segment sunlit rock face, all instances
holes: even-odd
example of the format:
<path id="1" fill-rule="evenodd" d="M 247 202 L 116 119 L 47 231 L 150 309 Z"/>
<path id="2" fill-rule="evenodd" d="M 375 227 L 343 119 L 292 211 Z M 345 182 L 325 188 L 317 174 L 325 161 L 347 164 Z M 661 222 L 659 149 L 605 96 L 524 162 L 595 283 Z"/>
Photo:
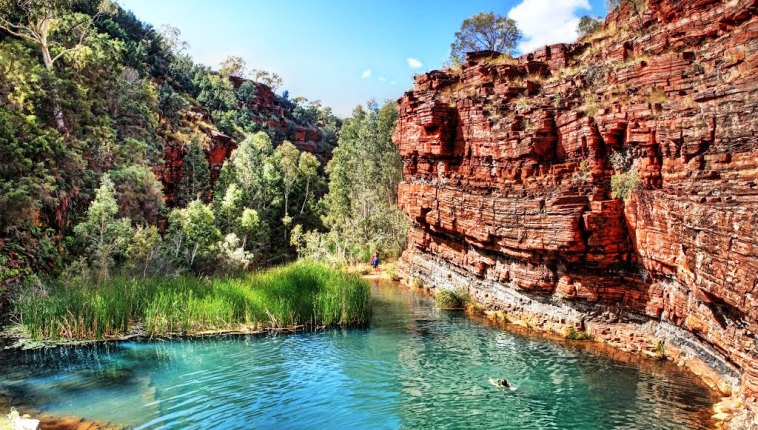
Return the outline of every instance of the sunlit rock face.
<path id="1" fill-rule="evenodd" d="M 180 124 L 177 131 L 164 132 L 166 139 L 164 154 L 165 165 L 156 167 L 156 174 L 162 181 L 167 202 L 172 205 L 176 203 L 182 178 L 183 161 L 188 149 L 187 144 L 191 139 L 198 139 L 209 163 L 211 185 L 217 180 L 222 166 L 237 146 L 235 139 L 219 131 L 208 114 L 199 108 L 192 108 L 182 112 Z M 244 106 L 250 114 L 250 121 L 268 134 L 274 141 L 290 140 L 299 150 L 309 152 L 315 155 L 324 163 L 330 158 L 330 146 L 322 144 L 324 137 L 319 127 L 299 124 L 280 98 L 266 85 L 231 76 L 230 81 L 237 88 L 246 82 L 251 82 L 255 87 L 255 96 Z"/>
<path id="2" fill-rule="evenodd" d="M 197 110 L 191 110 L 184 113 L 182 119 L 182 125 L 188 132 L 168 139 L 164 148 L 164 165 L 156 170 L 157 175 L 162 181 L 165 198 L 169 204 L 176 204 L 179 196 L 180 185 L 182 181 L 184 158 L 188 150 L 187 144 L 189 139 L 198 139 L 209 164 L 211 185 L 215 183 L 219 176 L 224 163 L 237 147 L 237 142 L 231 137 L 217 130 L 208 116 L 204 112 Z"/>
<path id="3" fill-rule="evenodd" d="M 652 0 L 640 11 L 625 6 L 613 12 L 601 31 L 584 43 L 551 45 L 513 60 L 492 52 L 471 53 L 460 68 L 417 75 L 414 87 L 399 100 L 400 117 L 393 137 L 404 159 L 405 180 L 399 187 L 399 202 L 412 223 L 408 248 L 401 259 L 402 270 L 433 288 L 468 288 L 479 300 L 545 329 L 560 330 L 572 325 L 585 328 L 598 339 L 628 350 L 650 353 L 655 340 L 665 341 L 669 357 L 686 364 L 722 391 L 739 391 L 751 409 L 758 410 L 758 114 L 758 22 L 756 1 L 696 1 Z M 634 187 L 624 200 L 618 181 L 625 179 Z"/>
<path id="4" fill-rule="evenodd" d="M 239 88 L 244 82 L 251 82 L 256 87 L 255 97 L 245 106 L 251 114 L 251 121 L 268 132 L 274 140 L 285 139 L 290 141 L 300 150 L 312 153 L 325 160 L 329 155 L 320 144 L 323 138 L 322 132 L 318 127 L 300 124 L 293 116 L 291 110 L 285 106 L 283 100 L 274 93 L 270 87 L 264 84 L 246 80 L 231 75 L 230 79 L 235 88 Z"/>

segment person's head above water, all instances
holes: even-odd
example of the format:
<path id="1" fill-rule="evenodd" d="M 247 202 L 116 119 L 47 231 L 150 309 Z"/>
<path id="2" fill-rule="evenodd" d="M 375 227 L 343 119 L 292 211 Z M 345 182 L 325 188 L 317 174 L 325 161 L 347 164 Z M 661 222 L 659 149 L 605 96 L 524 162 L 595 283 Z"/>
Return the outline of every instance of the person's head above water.
<path id="1" fill-rule="evenodd" d="M 506 379 L 500 379 L 499 381 L 498 379 L 498 384 L 504 387 L 509 387 L 509 383 L 508 382 Z"/>

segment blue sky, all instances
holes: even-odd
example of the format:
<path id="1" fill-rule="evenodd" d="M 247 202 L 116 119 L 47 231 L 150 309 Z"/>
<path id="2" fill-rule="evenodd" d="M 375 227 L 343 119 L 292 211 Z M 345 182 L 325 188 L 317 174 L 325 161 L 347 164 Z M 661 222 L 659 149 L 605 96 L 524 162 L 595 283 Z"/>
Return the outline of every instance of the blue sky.
<path id="1" fill-rule="evenodd" d="M 119 0 L 122 6 L 133 11 L 138 18 L 155 26 L 169 24 L 181 30 L 183 39 L 189 43 L 189 52 L 196 61 L 216 68 L 219 62 L 231 54 L 243 57 L 250 67 L 266 69 L 280 74 L 290 95 L 322 100 L 324 105 L 331 106 L 337 115 L 348 116 L 355 106 L 373 98 L 379 101 L 397 98 L 411 87 L 413 74 L 439 68 L 448 56 L 453 36 L 464 19 L 480 12 L 491 11 L 514 18 L 527 37 L 519 48 L 522 53 L 542 44 L 574 40 L 576 20 L 583 15 L 605 16 L 605 0 L 276 0 Z"/>

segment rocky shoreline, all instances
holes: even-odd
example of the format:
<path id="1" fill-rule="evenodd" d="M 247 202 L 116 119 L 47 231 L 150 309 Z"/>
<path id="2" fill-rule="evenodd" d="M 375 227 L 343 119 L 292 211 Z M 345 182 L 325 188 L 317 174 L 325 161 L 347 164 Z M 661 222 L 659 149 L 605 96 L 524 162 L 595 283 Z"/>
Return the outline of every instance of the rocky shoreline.
<path id="1" fill-rule="evenodd" d="M 644 315 L 620 311 L 617 307 L 599 304 L 584 304 L 531 294 L 501 283 L 495 278 L 478 278 L 461 268 L 442 260 L 408 249 L 397 263 L 398 270 L 408 280 L 420 280 L 425 289 L 432 295 L 441 290 L 465 289 L 474 301 L 483 306 L 486 318 L 498 326 L 512 331 L 514 326 L 523 328 L 522 333 L 529 335 L 539 334 L 565 342 L 565 335 L 569 329 L 585 332 L 592 337 L 591 347 L 603 354 L 615 355 L 615 351 L 625 355 L 625 361 L 636 355 L 646 361 L 664 360 L 687 371 L 709 388 L 720 400 L 714 404 L 712 417 L 719 428 L 740 429 L 752 429 L 758 426 L 758 417 L 745 407 L 739 392 L 740 371 L 720 352 L 710 345 L 699 340 L 689 332 L 666 322 L 654 320 Z M 657 345 L 665 345 L 663 354 Z M 633 360 L 639 364 L 645 361 Z"/>
<path id="2" fill-rule="evenodd" d="M 609 323 L 582 317 L 575 309 L 557 304 L 539 304 L 528 296 L 519 294 L 505 296 L 483 292 L 490 291 L 491 285 L 486 282 L 470 283 L 468 291 L 476 302 L 484 306 L 485 312 L 481 314 L 472 314 L 468 316 L 490 326 L 524 335 L 543 337 L 563 344 L 568 347 L 585 349 L 593 353 L 636 364 L 649 371 L 655 371 L 659 365 L 657 356 L 649 344 L 645 344 L 646 334 L 635 331 L 637 322 Z M 712 373 L 699 373 L 699 369 L 711 369 L 707 366 L 696 364 L 704 358 L 690 355 L 687 349 L 676 342 L 677 337 L 666 338 L 673 342 L 667 348 L 667 362 L 699 377 L 704 386 L 708 387 L 720 401 L 714 404 L 714 410 L 710 417 L 718 428 L 751 428 L 734 425 L 749 422 L 750 417 L 739 416 L 742 409 L 736 397 L 727 395 L 730 378 L 724 378 Z M 409 279 L 421 279 L 424 283 L 423 291 L 432 296 L 440 289 L 460 287 L 467 274 L 441 261 L 430 263 L 417 254 L 414 260 L 407 252 L 397 264 L 397 269 Z M 73 416 L 57 417 L 45 414 L 31 407 L 24 407 L 23 401 L 0 396 L 0 411 L 16 406 L 21 413 L 28 414 L 41 421 L 41 429 L 66 430 L 122 429 L 127 428 L 114 423 L 106 423 Z M 267 331 L 242 331 L 238 330 L 201 333 L 173 337 L 188 339 L 232 335 L 266 335 Z M 78 345 L 90 343 L 148 339 L 135 333 L 124 338 L 84 341 L 79 342 L 35 344 L 33 348 Z M 567 341 L 563 331 L 569 328 L 585 330 L 593 336 L 594 342 Z M 395 282 L 387 272 L 362 276 L 369 281 Z M 635 341 L 625 343 L 614 337 L 623 333 Z M 4 349 L 23 348 L 17 339 Z M 399 288 L 413 288 L 410 281 L 398 284 Z M 553 311 L 547 312 L 543 306 L 549 306 Z M 294 328 L 286 332 L 300 331 Z M 654 331 L 657 336 L 662 331 Z"/>
<path id="3" fill-rule="evenodd" d="M 754 417 L 733 428 L 758 428 L 758 149 L 756 111 L 758 107 L 758 15 L 755 2 L 719 0 L 696 2 L 649 0 L 623 3 L 609 14 L 601 30 L 575 43 L 545 46 L 516 58 L 490 51 L 470 53 L 462 65 L 417 75 L 413 86 L 399 101 L 399 117 L 393 137 L 404 163 L 404 180 L 399 184 L 398 203 L 410 221 L 409 245 L 399 265 L 400 271 L 424 281 L 431 288 L 465 288 L 484 305 L 507 312 L 510 319 L 544 331 L 583 330 L 599 341 L 640 355 L 663 355 L 698 374 L 706 383 L 732 398 L 739 415 Z"/>

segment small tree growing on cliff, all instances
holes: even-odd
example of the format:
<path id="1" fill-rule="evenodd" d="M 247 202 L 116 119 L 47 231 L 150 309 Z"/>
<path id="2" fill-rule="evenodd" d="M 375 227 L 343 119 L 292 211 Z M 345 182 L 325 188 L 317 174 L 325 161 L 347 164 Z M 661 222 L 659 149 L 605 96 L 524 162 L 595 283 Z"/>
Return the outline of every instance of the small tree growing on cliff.
<path id="1" fill-rule="evenodd" d="M 625 200 L 630 197 L 632 193 L 638 189 L 640 184 L 640 177 L 637 167 L 634 165 L 632 156 L 627 151 L 614 151 L 609 158 L 615 172 L 611 179 L 611 189 L 613 198 L 620 198 Z"/>
<path id="2" fill-rule="evenodd" d="M 209 165 L 204 153 L 197 139 L 194 137 L 188 146 L 188 151 L 183 160 L 182 169 L 182 180 L 180 184 L 180 204 L 183 206 L 195 199 L 207 200 L 210 188 L 210 176 Z"/>
<path id="3" fill-rule="evenodd" d="M 451 46 L 451 61 L 455 64 L 460 64 L 465 58 L 466 52 L 489 50 L 504 53 L 511 53 L 521 36 L 514 20 L 491 12 L 477 14 L 464 20 L 459 31 L 455 33 L 455 39 Z"/>
<path id="4" fill-rule="evenodd" d="M 577 26 L 577 31 L 580 37 L 581 38 L 593 34 L 599 30 L 602 26 L 603 22 L 600 18 L 596 17 L 592 17 L 585 15 L 580 20 Z"/>
<path id="5" fill-rule="evenodd" d="M 281 86 L 284 80 L 276 73 L 260 69 L 252 69 L 249 74 L 251 79 L 256 82 L 265 84 L 270 87 L 272 91 L 276 92 Z"/>
<path id="6" fill-rule="evenodd" d="M 244 59 L 238 56 L 230 56 L 220 63 L 219 74 L 225 77 L 234 76 L 244 78 L 248 75 L 247 69 L 247 65 Z"/>

